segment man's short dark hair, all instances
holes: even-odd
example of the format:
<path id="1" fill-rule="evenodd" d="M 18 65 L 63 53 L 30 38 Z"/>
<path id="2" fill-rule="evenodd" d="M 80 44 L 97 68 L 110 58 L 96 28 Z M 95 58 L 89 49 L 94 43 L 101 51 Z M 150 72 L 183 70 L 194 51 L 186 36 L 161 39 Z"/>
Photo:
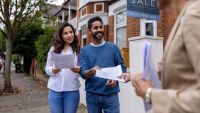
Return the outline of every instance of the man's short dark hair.
<path id="1" fill-rule="evenodd" d="M 93 17 L 89 19 L 88 24 L 88 29 L 91 29 L 92 25 L 93 22 L 98 21 L 102 23 L 103 26 L 103 22 L 101 18 L 97 16 L 95 17 Z"/>

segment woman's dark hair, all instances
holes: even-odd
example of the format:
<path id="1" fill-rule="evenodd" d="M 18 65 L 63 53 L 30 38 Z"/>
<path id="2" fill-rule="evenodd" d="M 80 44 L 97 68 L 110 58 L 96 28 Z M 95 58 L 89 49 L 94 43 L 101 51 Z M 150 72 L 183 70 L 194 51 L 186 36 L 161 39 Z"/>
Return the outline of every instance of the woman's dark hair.
<path id="1" fill-rule="evenodd" d="M 75 33 L 75 30 L 73 26 L 67 22 L 65 22 L 61 24 L 61 25 L 57 30 L 54 35 L 53 45 L 54 47 L 54 52 L 57 53 L 61 53 L 61 52 L 64 48 L 65 43 L 62 36 L 63 31 L 65 27 L 71 27 L 72 30 L 74 34 L 74 39 L 72 43 L 70 45 L 74 53 L 75 51 L 78 55 L 79 54 L 80 48 L 80 46 L 78 44 L 78 38 Z"/>

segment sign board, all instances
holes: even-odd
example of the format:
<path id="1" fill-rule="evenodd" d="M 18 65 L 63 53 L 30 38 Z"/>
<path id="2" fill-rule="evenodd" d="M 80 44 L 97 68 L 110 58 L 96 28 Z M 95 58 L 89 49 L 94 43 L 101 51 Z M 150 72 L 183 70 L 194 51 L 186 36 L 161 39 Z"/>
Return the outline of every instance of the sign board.
<path id="1" fill-rule="evenodd" d="M 127 16 L 131 16 L 132 17 L 144 19 L 151 20 L 158 20 L 160 19 L 159 10 L 157 6 L 157 0 L 127 0 Z"/>

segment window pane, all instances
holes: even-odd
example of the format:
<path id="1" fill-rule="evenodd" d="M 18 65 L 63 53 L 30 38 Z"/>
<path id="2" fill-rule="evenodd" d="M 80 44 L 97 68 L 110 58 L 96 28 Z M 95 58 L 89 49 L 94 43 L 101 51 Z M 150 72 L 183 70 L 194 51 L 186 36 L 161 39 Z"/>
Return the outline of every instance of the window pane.
<path id="1" fill-rule="evenodd" d="M 117 28 L 116 31 L 116 43 L 119 48 L 127 47 L 126 46 L 126 34 L 127 36 L 126 31 L 126 25 L 125 27 Z"/>
<path id="2" fill-rule="evenodd" d="M 87 27 L 88 26 L 85 25 L 81 26 L 82 34 L 82 38 L 86 36 L 87 34 Z"/>
<path id="3" fill-rule="evenodd" d="M 116 20 L 116 24 L 119 24 L 127 22 L 126 21 L 126 12 L 124 11 L 122 12 L 117 14 Z"/>
<path id="4" fill-rule="evenodd" d="M 86 42 L 86 38 L 83 38 L 82 41 L 82 48 L 84 45 L 85 47 L 87 43 Z"/>
<path id="5" fill-rule="evenodd" d="M 146 35 L 153 36 L 153 31 L 154 33 L 153 28 L 153 23 L 145 23 L 146 33 Z"/>

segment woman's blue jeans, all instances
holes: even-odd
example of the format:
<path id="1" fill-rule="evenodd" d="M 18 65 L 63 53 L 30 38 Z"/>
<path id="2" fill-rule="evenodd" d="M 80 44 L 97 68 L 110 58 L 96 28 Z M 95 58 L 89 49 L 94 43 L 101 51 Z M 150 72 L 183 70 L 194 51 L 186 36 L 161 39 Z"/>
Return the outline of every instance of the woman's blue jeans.
<path id="1" fill-rule="evenodd" d="M 107 95 L 100 95 L 92 93 L 87 92 L 86 94 L 86 98 L 88 113 L 102 113 L 102 111 L 104 111 L 103 113 L 118 113 L 120 112 L 119 105 L 119 100 L 118 93 Z"/>
<path id="2" fill-rule="evenodd" d="M 50 112 L 53 113 L 76 113 L 77 111 L 78 106 L 80 99 L 80 95 L 79 90 L 73 91 L 56 92 L 50 89 L 49 90 L 48 99 L 50 107 Z"/>

